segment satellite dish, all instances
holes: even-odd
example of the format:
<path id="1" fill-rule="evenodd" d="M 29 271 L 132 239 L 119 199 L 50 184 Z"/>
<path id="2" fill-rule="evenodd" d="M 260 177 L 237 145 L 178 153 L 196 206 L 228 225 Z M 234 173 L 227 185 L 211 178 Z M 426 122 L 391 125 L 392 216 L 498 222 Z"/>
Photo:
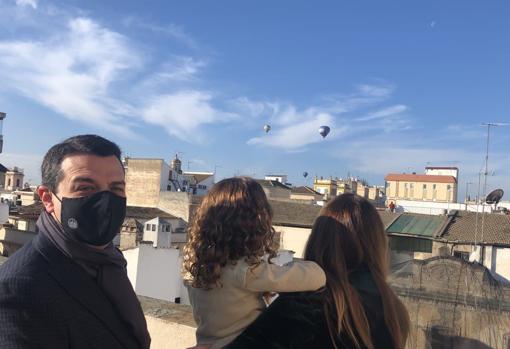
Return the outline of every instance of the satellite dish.
<path id="1" fill-rule="evenodd" d="M 308 172 L 304 171 L 306 172 L 303 172 L 303 176 L 305 179 L 308 175 Z"/>
<path id="2" fill-rule="evenodd" d="M 501 189 L 496 189 L 489 193 L 486 198 L 486 203 L 489 204 L 495 204 L 497 205 L 502 198 L 504 194 L 504 191 Z"/>
<path id="3" fill-rule="evenodd" d="M 319 132 L 323 138 L 324 138 L 328 135 L 330 131 L 330 127 L 328 126 L 322 126 L 319 128 Z"/>
<path id="4" fill-rule="evenodd" d="M 271 130 L 271 126 L 267 124 L 263 126 L 265 127 L 263 128 L 266 133 L 267 133 Z"/>

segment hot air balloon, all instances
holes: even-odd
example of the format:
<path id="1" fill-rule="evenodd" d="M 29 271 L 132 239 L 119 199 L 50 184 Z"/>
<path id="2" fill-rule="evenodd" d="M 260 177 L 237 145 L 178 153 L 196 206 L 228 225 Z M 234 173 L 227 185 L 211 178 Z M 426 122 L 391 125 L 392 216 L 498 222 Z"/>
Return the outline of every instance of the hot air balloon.
<path id="1" fill-rule="evenodd" d="M 266 133 L 267 133 L 271 130 L 271 126 L 267 124 L 263 126 L 265 127 L 263 128 Z"/>
<path id="2" fill-rule="evenodd" d="M 304 171 L 306 172 L 303 172 L 303 176 L 305 179 L 308 175 L 308 172 Z"/>
<path id="3" fill-rule="evenodd" d="M 319 132 L 323 138 L 324 138 L 328 135 L 330 131 L 330 127 L 328 126 L 322 126 L 319 128 Z"/>

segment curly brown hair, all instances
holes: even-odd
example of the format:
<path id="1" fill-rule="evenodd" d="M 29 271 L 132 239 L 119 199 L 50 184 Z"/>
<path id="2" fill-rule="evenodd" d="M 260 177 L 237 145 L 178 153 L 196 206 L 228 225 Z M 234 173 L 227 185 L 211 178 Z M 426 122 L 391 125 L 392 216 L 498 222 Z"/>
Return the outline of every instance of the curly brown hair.
<path id="1" fill-rule="evenodd" d="M 191 225 L 188 231 L 189 239 L 184 249 L 184 272 L 189 276 L 192 287 L 208 289 L 221 286 L 220 282 L 221 268 L 242 258 L 252 265 L 259 263 L 262 256 L 267 253 L 271 259 L 276 256 L 273 240 L 276 232 L 272 226 L 272 210 L 261 186 L 254 179 L 247 177 L 235 177 L 222 180 L 214 185 L 204 198 L 194 217 Z"/>

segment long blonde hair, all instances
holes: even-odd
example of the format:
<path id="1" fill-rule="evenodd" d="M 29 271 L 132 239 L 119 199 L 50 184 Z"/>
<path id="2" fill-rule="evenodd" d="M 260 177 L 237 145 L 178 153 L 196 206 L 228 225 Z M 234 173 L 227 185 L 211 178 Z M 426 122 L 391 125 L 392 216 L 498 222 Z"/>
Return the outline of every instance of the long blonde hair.
<path id="1" fill-rule="evenodd" d="M 327 277 L 325 302 L 324 304 L 328 327 L 333 343 L 336 349 L 335 339 L 341 331 L 345 332 L 357 348 L 375 349 L 376 343 L 372 342 L 369 320 L 366 315 L 359 295 L 355 288 L 350 284 L 348 277 L 351 272 L 364 267 L 368 268 L 377 286 L 382 302 L 385 322 L 393 341 L 393 347 L 397 349 L 404 348 L 409 329 L 409 316 L 405 307 L 392 290 L 386 281 L 389 271 L 388 241 L 383 224 L 375 208 L 365 199 L 359 196 L 351 194 L 343 194 L 330 201 L 321 211 L 315 222 L 305 250 L 304 259 L 317 262 L 324 270 Z"/>
<path id="2" fill-rule="evenodd" d="M 272 226 L 272 211 L 262 187 L 254 180 L 248 177 L 236 177 L 222 180 L 215 185 L 204 198 L 194 217 L 193 221 L 188 231 L 189 239 L 184 249 L 184 272 L 191 277 L 192 287 L 209 289 L 220 285 L 221 268 L 242 258 L 250 264 L 260 263 L 260 257 L 267 253 L 271 259 L 276 256 L 274 241 L 275 230 Z"/>

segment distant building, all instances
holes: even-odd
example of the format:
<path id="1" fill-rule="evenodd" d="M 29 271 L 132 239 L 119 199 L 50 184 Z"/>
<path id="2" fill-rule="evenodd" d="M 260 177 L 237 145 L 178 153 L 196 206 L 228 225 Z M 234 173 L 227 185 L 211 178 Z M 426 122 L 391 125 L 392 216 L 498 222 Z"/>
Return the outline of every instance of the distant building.
<path id="1" fill-rule="evenodd" d="M 183 172 L 181 181 L 185 191 L 189 192 L 195 195 L 202 196 L 206 194 L 211 188 L 214 184 L 215 177 L 214 173 L 210 172 L 193 172 L 187 171 Z"/>
<path id="2" fill-rule="evenodd" d="M 291 194 L 291 188 L 284 184 L 278 181 L 274 180 L 269 180 L 255 179 L 255 181 L 261 185 L 268 199 L 286 199 L 290 200 Z"/>
<path id="3" fill-rule="evenodd" d="M 125 158 L 123 162 L 126 172 L 126 190 L 128 205 L 141 206 L 157 207 L 162 193 L 171 192 L 185 193 L 193 195 L 205 195 L 214 183 L 214 173 L 202 172 L 182 172 L 182 161 L 176 155 L 169 166 L 163 159 L 137 158 Z"/>
<path id="4" fill-rule="evenodd" d="M 375 186 L 372 186 L 368 188 L 368 199 L 375 201 L 377 201 L 381 199 L 382 198 L 382 194 L 381 189 Z"/>
<path id="5" fill-rule="evenodd" d="M 355 185 L 357 189 L 357 182 L 355 181 L 347 180 L 343 180 L 339 179 L 341 180 L 337 180 L 337 195 L 341 195 L 346 193 L 350 193 L 357 192 L 354 190 L 353 192 L 353 185 Z"/>
<path id="6" fill-rule="evenodd" d="M 357 184 L 356 188 L 355 193 L 356 194 L 365 198 L 368 198 L 369 194 L 369 186 L 364 184 L 363 182 L 359 181 Z"/>
<path id="7" fill-rule="evenodd" d="M 321 194 L 325 195 L 328 197 L 333 197 L 337 195 L 337 191 L 338 189 L 337 184 L 337 180 L 332 178 L 326 179 L 321 178 L 323 177 L 317 178 L 318 177 L 314 178 L 314 185 L 313 189 L 317 192 Z"/>
<path id="8" fill-rule="evenodd" d="M 39 196 L 36 191 L 29 187 L 25 187 L 25 188 L 13 191 L 13 196 L 16 200 L 15 201 L 16 205 L 26 206 L 34 204 L 36 202 L 40 201 L 40 200 Z"/>
<path id="9" fill-rule="evenodd" d="M 265 180 L 274 181 L 276 181 L 286 185 L 288 184 L 288 176 L 286 175 L 271 175 L 271 174 L 265 176 Z"/>
<path id="10" fill-rule="evenodd" d="M 5 187 L 5 176 L 8 170 L 8 168 L 7 168 L 1 164 L 0 165 L 0 189 L 4 189 Z"/>
<path id="11" fill-rule="evenodd" d="M 290 199 L 294 200 L 310 201 L 315 202 L 320 201 L 324 199 L 324 195 L 318 192 L 307 186 L 302 186 L 293 188 L 292 187 Z"/>
<path id="12" fill-rule="evenodd" d="M 418 200 L 436 202 L 446 202 L 457 203 L 458 185 L 457 178 L 453 175 L 442 175 L 430 174 L 442 170 L 429 169 L 427 174 L 389 174 L 385 176 L 386 186 L 386 198 L 387 202 L 398 200 Z"/>
<path id="13" fill-rule="evenodd" d="M 16 190 L 21 189 L 23 188 L 23 184 L 24 176 L 23 170 L 17 167 L 13 167 L 15 168 L 8 170 L 5 174 L 5 180 L 4 189 L 7 191 L 12 191 Z"/>
<path id="14" fill-rule="evenodd" d="M 452 176 L 458 180 L 459 174 L 459 169 L 456 167 L 451 167 L 431 166 L 427 166 L 425 169 L 425 174 L 428 175 L 450 176 Z"/>

